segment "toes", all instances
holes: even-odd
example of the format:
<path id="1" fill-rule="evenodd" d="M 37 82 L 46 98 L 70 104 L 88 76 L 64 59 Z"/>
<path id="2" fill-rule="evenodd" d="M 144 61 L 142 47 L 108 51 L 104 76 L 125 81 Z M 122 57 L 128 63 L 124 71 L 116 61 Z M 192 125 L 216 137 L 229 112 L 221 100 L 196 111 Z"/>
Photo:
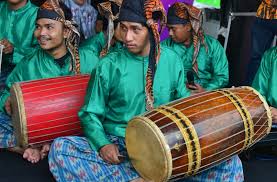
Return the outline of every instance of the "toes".
<path id="1" fill-rule="evenodd" d="M 23 158 L 27 159 L 29 162 L 33 163 L 37 163 L 40 159 L 40 151 L 37 149 L 36 149 L 29 148 L 25 150 L 23 156 Z"/>
<path id="2" fill-rule="evenodd" d="M 29 148 L 25 150 L 23 154 L 23 158 L 29 160 L 29 158 L 31 154 L 30 148 Z"/>

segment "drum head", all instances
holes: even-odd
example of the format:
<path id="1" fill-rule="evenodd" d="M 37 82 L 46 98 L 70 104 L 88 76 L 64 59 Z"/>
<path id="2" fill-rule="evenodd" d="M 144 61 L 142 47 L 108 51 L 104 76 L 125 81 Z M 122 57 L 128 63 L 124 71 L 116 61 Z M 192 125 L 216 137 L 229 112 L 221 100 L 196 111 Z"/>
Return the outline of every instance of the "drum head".
<path id="1" fill-rule="evenodd" d="M 147 118 L 143 117 L 136 117 L 130 121 L 126 130 L 126 145 L 129 157 L 134 167 L 141 176 L 143 178 L 147 180 L 160 181 L 158 182 L 166 181 L 170 178 L 172 170 L 172 158 L 170 149 L 166 142 L 165 137 L 155 123 Z"/>

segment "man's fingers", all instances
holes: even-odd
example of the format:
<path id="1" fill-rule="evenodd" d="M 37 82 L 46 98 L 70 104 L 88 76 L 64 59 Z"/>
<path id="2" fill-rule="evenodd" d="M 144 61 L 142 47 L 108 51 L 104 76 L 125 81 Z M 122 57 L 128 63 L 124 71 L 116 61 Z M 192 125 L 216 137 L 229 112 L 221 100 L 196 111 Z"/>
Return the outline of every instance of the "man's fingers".
<path id="1" fill-rule="evenodd" d="M 114 151 L 116 150 L 113 151 L 108 153 L 102 157 L 104 160 L 105 161 L 112 164 L 117 164 L 121 161 L 119 161 L 117 153 Z"/>
<path id="2" fill-rule="evenodd" d="M 9 103 L 5 105 L 5 108 L 8 115 L 11 115 L 11 105 Z"/>
<path id="3" fill-rule="evenodd" d="M 114 164 L 116 164 L 120 163 L 120 161 L 118 157 L 119 154 L 115 153 L 114 152 L 112 157 L 114 158 L 112 159 Z"/>
<path id="4" fill-rule="evenodd" d="M 108 163 L 112 163 L 112 156 L 111 158 L 108 154 L 107 156 L 103 156 L 104 161 Z"/>
<path id="5" fill-rule="evenodd" d="M 3 49 L 3 52 L 6 54 L 8 54 L 13 52 L 13 47 L 10 45 L 8 46 Z"/>
<path id="6" fill-rule="evenodd" d="M 197 87 L 193 85 L 188 85 L 187 84 L 188 88 L 193 89 L 197 89 Z"/>
<path id="7" fill-rule="evenodd" d="M 1 39 L 1 44 L 4 45 L 3 53 L 6 54 L 12 53 L 13 51 L 13 46 L 7 39 L 3 39 L 2 41 Z"/>

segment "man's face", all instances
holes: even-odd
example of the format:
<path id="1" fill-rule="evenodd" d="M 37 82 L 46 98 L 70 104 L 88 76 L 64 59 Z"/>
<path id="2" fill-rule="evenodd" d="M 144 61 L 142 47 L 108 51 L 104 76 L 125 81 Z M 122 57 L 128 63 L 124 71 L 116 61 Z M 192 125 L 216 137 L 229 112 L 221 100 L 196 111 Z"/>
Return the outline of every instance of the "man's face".
<path id="1" fill-rule="evenodd" d="M 74 0 L 75 3 L 81 6 L 85 4 L 84 3 L 87 1 L 85 0 Z"/>
<path id="2" fill-rule="evenodd" d="M 119 23 L 121 24 L 120 25 L 121 37 L 128 50 L 132 53 L 138 55 L 144 55 L 148 53 L 147 50 L 148 50 L 150 46 L 149 35 L 148 29 L 144 26 L 142 24 L 138 23 L 123 21 Z"/>
<path id="3" fill-rule="evenodd" d="M 56 49 L 64 45 L 65 43 L 65 37 L 66 33 L 63 25 L 61 22 L 50 19 L 45 18 L 41 18 L 36 21 L 36 28 L 34 32 L 34 36 L 37 38 L 39 45 L 40 43 L 41 48 L 47 51 L 55 50 Z"/>
<path id="4" fill-rule="evenodd" d="M 27 1 L 28 0 L 7 0 L 8 2 L 8 3 L 12 4 L 16 4 Z"/>
<path id="5" fill-rule="evenodd" d="M 168 24 L 167 26 L 169 31 L 169 34 L 173 41 L 177 43 L 181 43 L 186 41 L 191 38 L 191 26 L 188 22 L 188 24 L 178 24 L 172 25 Z"/>

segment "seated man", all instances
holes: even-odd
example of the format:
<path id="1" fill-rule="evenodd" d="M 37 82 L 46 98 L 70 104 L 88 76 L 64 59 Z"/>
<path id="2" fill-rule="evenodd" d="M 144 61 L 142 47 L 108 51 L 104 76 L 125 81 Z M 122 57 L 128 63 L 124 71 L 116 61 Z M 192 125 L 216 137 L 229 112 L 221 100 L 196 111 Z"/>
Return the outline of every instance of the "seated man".
<path id="1" fill-rule="evenodd" d="M 36 162 L 40 159 L 39 154 L 39 149 L 35 148 L 33 149 L 29 148 L 24 151 L 22 149 L 14 148 L 16 144 L 15 138 L 13 134 L 13 130 L 10 119 L 11 109 L 9 95 L 9 89 L 12 85 L 15 82 L 54 77 L 83 73 L 91 73 L 92 69 L 96 66 L 95 57 L 91 51 L 87 50 L 82 50 L 78 51 L 78 43 L 79 35 L 77 30 L 70 21 L 72 17 L 70 10 L 63 4 L 52 4 L 50 0 L 44 3 L 37 13 L 36 24 L 36 28 L 34 34 L 37 39 L 41 48 L 32 54 L 24 58 L 16 67 L 7 79 L 7 87 L 1 95 L 0 106 L 1 111 L 0 116 L 1 121 L 0 126 L 0 148 L 7 148 L 12 151 L 18 152 L 23 154 L 23 157 L 32 162 Z M 59 7 L 57 12 L 53 7 Z M 46 154 L 42 151 L 41 156 Z"/>
<path id="2" fill-rule="evenodd" d="M 262 59 L 261 64 L 256 75 L 254 80 L 252 84 L 253 88 L 257 90 L 264 96 L 268 103 L 271 107 L 273 122 L 276 126 L 277 122 L 277 84 L 276 86 L 277 80 L 277 47 L 274 47 L 265 52 L 265 53 Z"/>
<path id="3" fill-rule="evenodd" d="M 70 8 L 73 15 L 73 20 L 77 23 L 79 32 L 80 32 L 81 36 L 81 41 L 82 41 L 94 36 L 96 32 L 95 31 L 95 26 L 98 12 L 97 11 L 90 3 L 90 0 L 64 0 L 65 5 L 66 5 Z"/>
<path id="4" fill-rule="evenodd" d="M 220 43 L 215 39 L 209 36 L 204 34 L 201 27 L 202 13 L 199 9 L 179 2 L 174 4 L 169 8 L 167 17 L 168 19 L 167 26 L 169 30 L 170 38 L 163 41 L 163 44 L 171 47 L 179 54 L 182 59 L 184 66 L 185 72 L 185 76 L 189 77 L 189 73 L 191 73 L 190 80 L 188 80 L 185 78 L 188 88 L 194 90 L 193 92 L 202 92 L 206 90 L 212 90 L 220 88 L 227 86 L 229 78 L 228 67 L 228 63 L 226 55 L 224 50 Z M 194 79 L 194 83 L 191 79 L 195 78 Z"/>
<path id="5" fill-rule="evenodd" d="M 38 8 L 29 1 L 31 0 L 9 0 L 5 1 L 0 1 L 0 10 L 1 14 L 0 19 L 0 44 L 4 45 L 3 53 L 3 61 L 1 67 L 0 86 L 0 90 L 4 88 L 6 79 L 9 74 L 13 69 L 18 62 L 26 55 L 34 51 L 37 46 L 37 42 L 33 35 L 33 32 L 35 28 L 35 23 L 36 15 Z"/>
<path id="6" fill-rule="evenodd" d="M 105 31 L 102 31 L 95 36 L 85 41 L 80 45 L 83 47 L 87 47 L 92 50 L 94 51 L 97 56 L 101 57 L 105 56 L 108 52 L 112 52 L 122 48 L 122 41 L 120 37 L 120 29 L 118 21 L 118 17 L 121 4 L 121 0 L 116 0 L 118 1 L 108 1 L 101 3 L 98 4 L 98 9 L 99 13 L 103 18 L 103 27 Z"/>
<path id="7" fill-rule="evenodd" d="M 84 105 L 79 114 L 86 137 L 65 137 L 56 139 L 52 145 L 49 155 L 49 165 L 52 173 L 57 181 L 133 181 L 143 181 L 132 166 L 128 158 L 122 162 L 121 155 L 127 156 L 125 144 L 125 130 L 129 120 L 133 117 L 160 105 L 181 97 L 185 97 L 189 95 L 184 83 L 184 79 L 182 63 L 178 55 L 170 49 L 162 46 L 159 52 L 159 39 L 155 21 L 145 16 L 145 14 L 152 18 L 152 10 L 162 10 L 162 4 L 158 1 L 144 1 L 124 0 L 121 8 L 119 17 L 122 37 L 127 49 L 120 50 L 109 54 L 101 60 L 94 74 L 92 87 L 88 90 Z M 193 177 L 184 179 L 186 181 L 221 181 L 243 181 L 243 174 L 241 162 L 236 156 L 213 168 Z M 156 19 L 165 12 L 161 13 L 154 14 Z M 148 9 L 149 5 L 156 5 L 152 9 Z M 143 13 L 146 6 L 146 14 Z"/>
<path id="8" fill-rule="evenodd" d="M 247 85 L 251 85 L 259 67 L 261 62 L 262 57 L 266 50 L 268 50 L 271 46 L 273 42 L 275 36 L 277 36 L 277 0 L 262 0 L 258 8 L 256 17 L 255 18 L 253 25 L 251 28 L 251 42 L 250 61 L 247 66 L 248 68 L 246 78 L 246 83 Z"/>

